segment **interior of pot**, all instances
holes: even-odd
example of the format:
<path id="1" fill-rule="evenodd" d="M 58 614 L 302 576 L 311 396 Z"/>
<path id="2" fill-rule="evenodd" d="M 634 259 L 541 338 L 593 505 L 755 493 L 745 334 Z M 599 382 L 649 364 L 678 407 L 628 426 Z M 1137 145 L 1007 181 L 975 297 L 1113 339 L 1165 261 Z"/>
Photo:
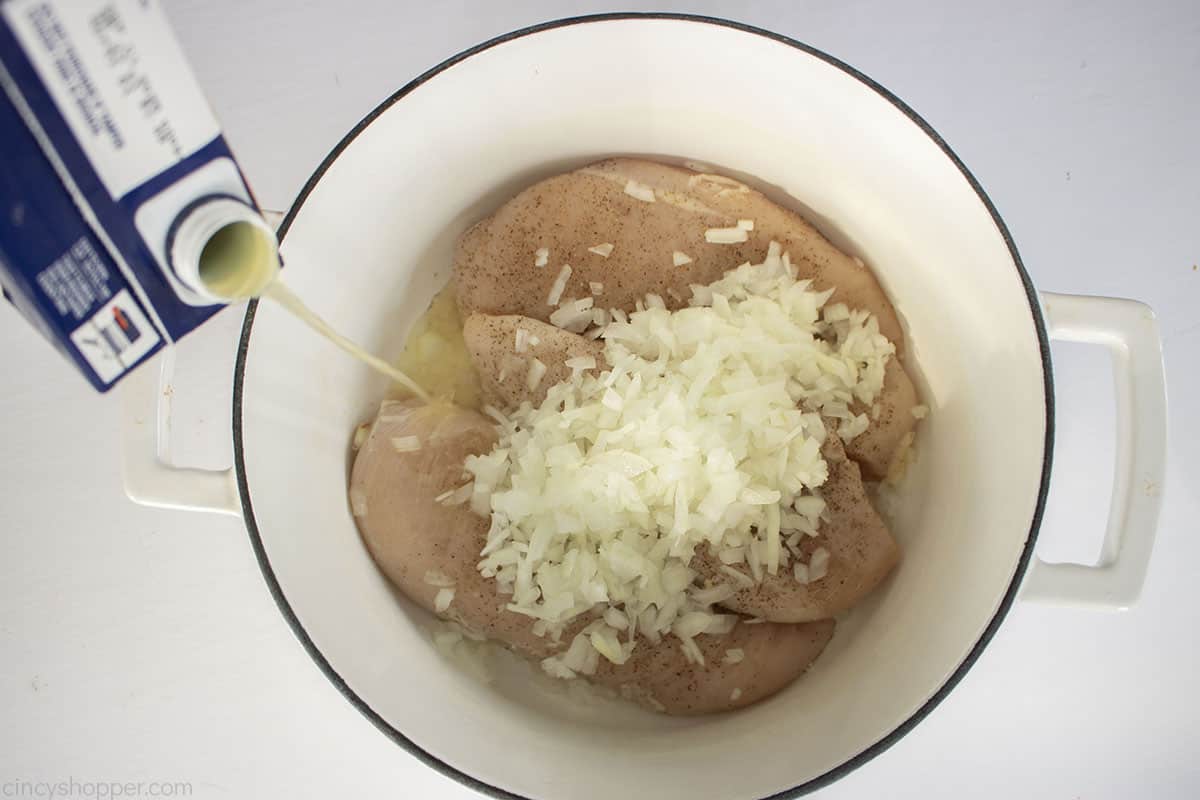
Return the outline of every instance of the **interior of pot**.
<path id="1" fill-rule="evenodd" d="M 266 302 L 258 307 L 243 364 L 240 457 L 251 530 L 303 635 L 378 719 L 434 758 L 493 787 L 527 797 L 759 798 L 803 785 L 854 759 L 897 729 L 940 690 L 984 635 L 1012 582 L 1030 533 L 1042 479 L 1046 410 L 1041 352 L 1029 298 L 1003 235 L 977 192 L 935 141 L 886 96 L 814 54 L 752 32 L 696 21 L 641 19 L 596 21 L 557 27 L 502 42 L 438 72 L 388 107 L 347 143 L 304 199 L 283 241 L 286 278 L 296 292 L 346 334 L 387 357 L 397 356 L 407 329 L 448 277 L 453 242 L 466 227 L 535 179 L 615 153 L 694 159 L 739 176 L 803 212 L 833 241 L 872 265 L 907 325 L 913 369 L 932 412 L 920 429 L 919 458 L 910 473 L 893 526 L 905 554 L 894 576 L 841 624 L 833 642 L 809 673 L 775 698 L 734 714 L 675 720 L 639 711 L 551 702 L 518 680 L 487 686 L 448 666 L 428 641 L 428 618 L 396 594 L 378 573 L 359 539 L 345 498 L 351 432 L 386 394 L 384 382 Z"/>

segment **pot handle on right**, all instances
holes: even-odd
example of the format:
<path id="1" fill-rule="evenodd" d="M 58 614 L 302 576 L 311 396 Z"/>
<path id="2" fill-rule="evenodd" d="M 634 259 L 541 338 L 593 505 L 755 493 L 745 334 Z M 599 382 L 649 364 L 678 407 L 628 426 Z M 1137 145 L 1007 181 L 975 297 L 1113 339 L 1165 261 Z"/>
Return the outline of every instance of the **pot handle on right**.
<path id="1" fill-rule="evenodd" d="M 1116 430 L 1115 471 L 1106 532 L 1100 562 L 1093 566 L 1068 563 L 1047 563 L 1034 556 L 1022 589 L 1022 599 L 1053 604 L 1124 609 L 1135 603 L 1142 589 L 1154 541 L 1165 473 L 1167 425 L 1165 380 L 1161 344 L 1155 314 L 1147 305 L 1133 300 L 1042 292 L 1041 298 L 1049 334 L 1052 339 L 1103 345 L 1109 349 L 1113 362 L 1116 397 Z"/>

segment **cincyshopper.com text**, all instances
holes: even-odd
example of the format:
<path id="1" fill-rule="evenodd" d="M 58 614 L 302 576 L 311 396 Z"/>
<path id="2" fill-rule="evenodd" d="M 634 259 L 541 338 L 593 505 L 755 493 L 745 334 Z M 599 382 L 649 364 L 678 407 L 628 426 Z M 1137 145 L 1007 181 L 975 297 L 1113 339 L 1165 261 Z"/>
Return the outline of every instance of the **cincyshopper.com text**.
<path id="1" fill-rule="evenodd" d="M 62 780 L 0 780 L 0 800 L 16 799 L 27 800 L 68 800 L 72 798 L 107 800 L 114 798 L 189 798 L 193 795 L 191 782 L 173 781 L 82 780 L 72 777 Z"/>

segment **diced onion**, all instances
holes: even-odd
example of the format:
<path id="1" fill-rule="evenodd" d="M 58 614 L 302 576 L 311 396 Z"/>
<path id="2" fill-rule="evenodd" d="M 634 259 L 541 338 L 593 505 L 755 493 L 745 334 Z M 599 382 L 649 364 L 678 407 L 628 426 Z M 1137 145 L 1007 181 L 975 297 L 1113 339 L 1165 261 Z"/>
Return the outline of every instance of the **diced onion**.
<path id="1" fill-rule="evenodd" d="M 435 497 L 435 502 L 448 506 L 455 506 L 460 505 L 468 501 L 471 497 L 475 488 L 472 483 L 468 483 L 455 489 L 449 490 Z"/>
<path id="2" fill-rule="evenodd" d="M 817 535 L 826 506 L 818 491 L 830 472 L 820 452 L 827 433 L 822 416 L 835 419 L 842 437 L 856 436 L 867 417 L 850 409 L 869 408 L 881 394 L 885 364 L 895 351 L 870 314 L 829 303 L 830 291 L 815 292 L 776 242 L 771 244 L 762 264 L 743 264 L 709 286 L 694 286 L 687 306 L 671 312 L 662 297 L 650 295 L 632 312 L 597 313 L 592 297 L 559 303 L 571 270 L 565 264 L 552 294 L 552 322 L 603 335 L 603 359 L 588 355 L 565 359 L 571 375 L 546 388 L 544 363 L 531 358 L 527 386 L 545 388 L 544 401 L 510 410 L 482 409 L 495 421 L 498 440 L 491 452 L 469 457 L 464 466 L 472 481 L 455 492 L 491 522 L 477 567 L 507 598 L 507 609 L 530 617 L 536 634 L 557 638 L 582 615 L 595 615 L 564 651 L 542 665 L 553 674 L 593 674 L 601 658 L 621 664 L 642 638 L 655 643 L 673 635 L 692 664 L 704 664 L 696 638 L 727 633 L 739 620 L 715 607 L 779 569 L 790 569 L 799 581 L 819 580 L 828 570 L 829 553 L 820 547 L 806 562 L 800 555 L 803 537 Z M 702 587 L 688 563 L 700 548 L 708 548 L 719 559 L 722 583 Z"/>
<path id="3" fill-rule="evenodd" d="M 624 186 L 624 193 L 642 201 L 652 203 L 656 201 L 654 190 L 651 186 L 644 184 L 630 178 Z"/>
<path id="4" fill-rule="evenodd" d="M 535 390 L 540 384 L 547 370 L 547 366 L 537 358 L 533 358 L 530 363 L 526 378 L 526 387 L 531 391 Z"/>
<path id="5" fill-rule="evenodd" d="M 424 582 L 432 586 L 443 588 L 449 588 L 454 586 L 454 581 L 441 570 L 427 570 L 424 576 Z"/>
<path id="6" fill-rule="evenodd" d="M 821 580 L 827 573 L 830 557 L 829 551 L 822 547 L 814 550 L 810 556 L 808 565 L 809 581 Z"/>
<path id="7" fill-rule="evenodd" d="M 565 303 L 549 315 L 549 320 L 552 325 L 572 332 L 579 333 L 586 329 L 594 318 L 594 298 L 589 297 Z"/>
<path id="8" fill-rule="evenodd" d="M 422 445 L 418 436 L 412 435 L 405 435 L 407 436 L 392 437 L 391 442 L 394 450 L 398 453 L 403 453 L 419 451 Z"/>
<path id="9" fill-rule="evenodd" d="M 591 356 L 579 356 L 566 359 L 564 365 L 571 369 L 586 370 L 596 368 L 596 359 Z"/>
<path id="10" fill-rule="evenodd" d="M 552 306 L 557 306 L 560 300 L 572 273 L 572 267 L 568 264 L 564 264 L 560 270 L 551 288 L 547 298 L 547 305 Z"/>
<path id="11" fill-rule="evenodd" d="M 689 662 L 699 666 L 705 666 L 705 660 L 703 654 L 692 638 L 682 639 L 680 645 L 685 657 Z"/>
<path id="12" fill-rule="evenodd" d="M 747 230 L 739 226 L 729 228 L 710 228 L 705 231 L 705 239 L 708 243 L 717 244 L 729 244 L 742 243 L 748 241 L 748 234 Z"/>

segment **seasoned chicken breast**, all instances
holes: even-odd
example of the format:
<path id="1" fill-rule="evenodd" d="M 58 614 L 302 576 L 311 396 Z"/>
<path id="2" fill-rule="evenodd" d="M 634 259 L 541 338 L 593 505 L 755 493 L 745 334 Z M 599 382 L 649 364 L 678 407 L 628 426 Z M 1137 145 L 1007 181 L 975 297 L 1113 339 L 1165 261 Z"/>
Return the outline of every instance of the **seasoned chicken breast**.
<path id="1" fill-rule="evenodd" d="M 594 357 L 598 369 L 606 366 L 601 342 L 590 340 L 540 321 L 515 315 L 493 316 L 474 313 L 465 321 L 463 334 L 468 352 L 479 376 L 484 402 L 502 409 L 515 407 L 526 399 L 536 406 L 544 399 L 547 389 L 569 377 L 573 371 L 564 364 L 568 358 L 586 356 Z M 529 370 L 535 359 L 546 367 L 543 376 L 530 389 Z M 516 352 L 517 330 L 522 331 L 523 353 Z"/>
<path id="2" fill-rule="evenodd" d="M 648 292 L 660 295 L 672 310 L 686 305 L 692 284 L 709 284 L 744 262 L 760 262 L 772 240 L 782 243 L 802 277 L 811 279 L 817 289 L 835 288 L 832 300 L 874 313 L 882 333 L 896 345 L 899 360 L 891 360 L 878 411 L 867 431 L 847 444 L 847 452 L 873 478 L 883 478 L 899 444 L 916 423 L 910 409 L 920 402 L 902 363 L 905 337 L 894 309 L 870 270 L 832 245 L 801 216 L 735 180 L 640 159 L 612 159 L 542 181 L 523 191 L 461 238 L 455 255 L 454 282 L 463 318 L 472 314 L 519 315 L 546 322 L 556 307 L 547 301 L 564 264 L 571 267 L 560 301 L 592 297 L 592 283 L 603 285 L 595 300 L 597 307 L 631 310 Z M 706 240 L 706 230 L 737 228 L 740 219 L 754 223 L 744 242 L 721 244 Z M 676 252 L 690 260 L 676 267 Z M 544 266 L 538 266 L 540 250 L 546 251 Z"/>
<path id="3" fill-rule="evenodd" d="M 413 601 L 432 612 L 444 578 L 453 583 L 454 597 L 443 615 L 532 657 L 541 659 L 560 651 L 571 640 L 570 630 L 560 644 L 533 634 L 531 618 L 506 610 L 506 598 L 497 593 L 495 582 L 482 576 L 476 568 L 489 524 L 464 506 L 447 506 L 434 499 L 464 483 L 463 462 L 467 455 L 489 451 L 496 439 L 492 424 L 481 415 L 445 404 L 420 406 L 407 402 L 384 402 L 356 456 L 350 482 L 350 503 L 363 540 L 384 574 Z M 775 693 L 807 669 L 831 638 L 835 622 L 827 620 L 808 624 L 738 624 L 727 636 L 699 635 L 695 640 L 705 658 L 704 666 L 688 662 L 675 639 L 669 637 L 656 644 L 642 638 L 629 661 L 619 666 L 602 659 L 593 681 L 615 688 L 651 707 L 675 714 L 697 714 L 736 709 Z M 421 449 L 396 448 L 394 439 L 417 436 Z M 740 648 L 745 656 L 737 663 L 725 663 L 725 652 Z"/>
<path id="4" fill-rule="evenodd" d="M 777 622 L 802 622 L 829 618 L 855 605 L 881 582 L 899 561 L 900 551 L 884 522 L 869 501 L 861 478 L 859 466 L 847 457 L 839 438 L 830 432 L 822 448 L 822 456 L 828 464 L 829 475 L 820 491 L 826 503 L 827 518 L 822 520 L 816 537 L 805 537 L 800 544 L 805 563 L 813 552 L 821 548 L 829 553 L 827 572 L 823 577 L 805 584 L 798 581 L 790 567 L 781 567 L 775 575 L 764 574 L 761 581 L 741 589 L 721 604 L 730 609 Z M 720 583 L 732 583 L 718 558 L 708 550 L 702 550 L 693 557 L 691 566 L 708 580 Z M 734 568 L 749 578 L 749 569 L 743 564 Z"/>

